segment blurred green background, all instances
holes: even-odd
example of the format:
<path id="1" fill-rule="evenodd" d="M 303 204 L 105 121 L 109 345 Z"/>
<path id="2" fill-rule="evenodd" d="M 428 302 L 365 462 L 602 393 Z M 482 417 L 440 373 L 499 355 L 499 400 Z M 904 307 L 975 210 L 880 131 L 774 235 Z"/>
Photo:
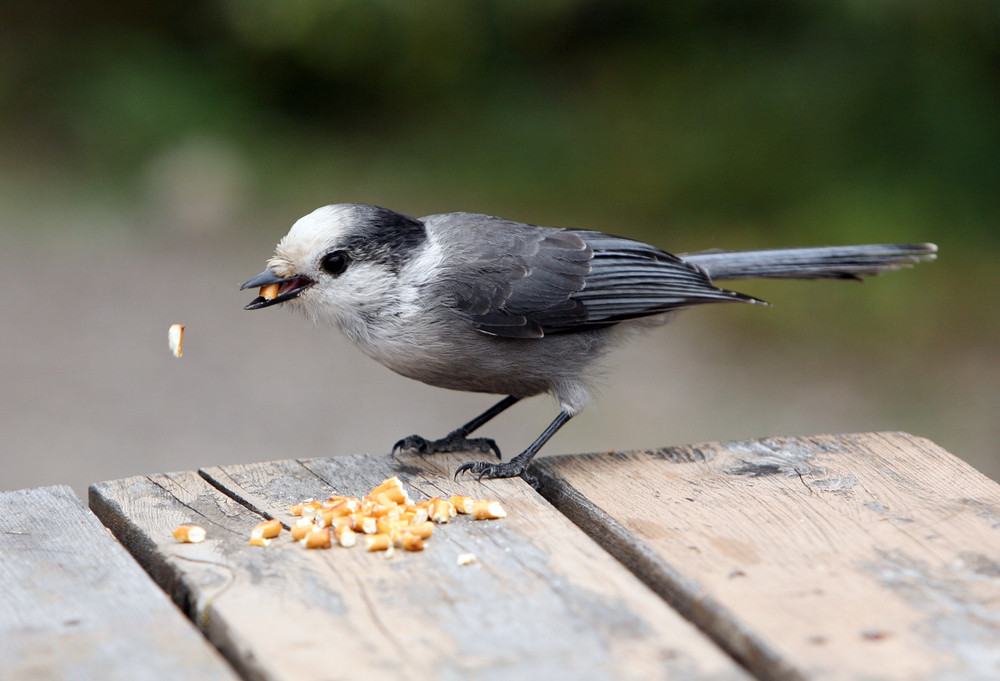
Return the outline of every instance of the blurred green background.
<path id="1" fill-rule="evenodd" d="M 129 440 L 127 465 L 81 463 L 114 445 L 123 410 L 80 418 L 79 435 L 58 441 L 49 430 L 75 418 L 73 395 L 108 400 L 100 382 L 120 382 L 122 405 L 142 413 L 144 391 L 162 391 L 160 367 L 147 373 L 76 344 L 90 306 L 111 305 L 93 339 L 127 328 L 155 293 L 177 282 L 150 280 L 167 260 L 227 275 L 164 312 L 160 332 L 208 296 L 233 309 L 233 324 L 282 324 L 292 338 L 303 322 L 276 315 L 244 322 L 234 284 L 258 272 L 272 245 L 296 218 L 327 202 L 365 201 L 417 215 L 456 210 L 483 212 L 539 224 L 599 229 L 650 241 L 668 250 L 931 240 L 942 247 L 939 262 L 864 284 L 756 282 L 740 288 L 774 302 L 776 308 L 691 312 L 678 342 L 703 357 L 671 356 L 669 362 L 700 367 L 687 383 L 653 372 L 662 389 L 684 392 L 742 375 L 703 431 L 668 430 L 674 409 L 652 417 L 663 429 L 637 445 L 664 445 L 677 437 L 751 437 L 811 428 L 902 429 L 929 437 L 998 478 L 1000 304 L 1000 4 L 994 0 L 827 2 L 513 0 L 472 2 L 315 0 L 115 3 L 86 1 L 0 4 L 0 214 L 8 292 L 3 309 L 4 393 L 21 396 L 2 407 L 9 458 L 53 456 L 40 470 L 16 469 L 0 486 L 99 479 L 191 464 L 162 451 L 171 440 L 153 425 Z M 795 410 L 780 397 L 791 380 L 798 394 L 829 393 L 816 412 L 852 402 L 860 408 L 829 422 Z M 372 435 L 340 443 L 344 448 L 388 446 L 405 432 Z M 241 443 L 233 461 L 290 453 Z M 672 329 L 640 349 L 658 367 Z M 597 435 L 610 426 L 597 420 L 579 432 L 583 441 L 606 446 Z M 714 395 L 693 395 L 696 414 L 715 411 Z M 172 423 L 172 431 L 209 430 L 210 420 Z M 446 410 L 453 427 L 472 415 Z M 132 262 L 121 277 L 93 280 Z M 256 382 L 274 380 L 252 362 Z M 105 362 L 84 377 L 74 367 Z M 96 431 L 83 430 L 82 421 L 105 423 Z M 793 409 L 787 422 L 767 415 Z M 215 427 L 239 429 L 220 416 Z M 220 369 L 200 366 L 202 379 Z M 443 393 L 422 388 L 423 400 Z"/>

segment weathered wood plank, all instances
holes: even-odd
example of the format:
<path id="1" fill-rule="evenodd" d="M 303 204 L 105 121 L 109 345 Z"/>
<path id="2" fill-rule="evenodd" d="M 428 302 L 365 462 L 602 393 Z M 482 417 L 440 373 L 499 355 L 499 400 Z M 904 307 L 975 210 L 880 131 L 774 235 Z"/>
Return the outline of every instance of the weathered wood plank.
<path id="1" fill-rule="evenodd" d="M 33 680 L 112 679 L 144 680 L 174 679 L 236 680 L 231 668 L 66 486 L 0 492 L 0 678 Z"/>
<path id="2" fill-rule="evenodd" d="M 691 679 L 747 679 L 746 672 L 520 480 L 456 483 L 450 476 L 462 457 L 429 458 L 356 456 L 263 463 L 102 483 L 91 487 L 91 506 L 188 610 L 240 671 L 251 679 L 342 679 L 381 676 L 396 679 L 458 678 Z M 358 497 L 391 475 L 398 475 L 416 498 L 463 492 L 501 500 L 509 514 L 504 520 L 475 522 L 464 516 L 438 528 L 424 552 L 398 552 L 389 560 L 361 548 L 306 551 L 283 536 L 266 548 L 247 546 L 248 532 L 261 517 L 247 508 L 290 523 L 286 505 L 335 492 Z M 209 540 L 197 545 L 177 545 L 169 536 L 174 524 L 196 521 L 208 528 Z M 480 562 L 471 566 L 457 566 L 457 555 L 472 551 Z"/>
<path id="3" fill-rule="evenodd" d="M 538 465 L 545 496 L 761 676 L 784 679 L 1000 679 L 1000 486 L 930 442 L 898 432 L 699 445 L 644 452 L 544 458 Z"/>

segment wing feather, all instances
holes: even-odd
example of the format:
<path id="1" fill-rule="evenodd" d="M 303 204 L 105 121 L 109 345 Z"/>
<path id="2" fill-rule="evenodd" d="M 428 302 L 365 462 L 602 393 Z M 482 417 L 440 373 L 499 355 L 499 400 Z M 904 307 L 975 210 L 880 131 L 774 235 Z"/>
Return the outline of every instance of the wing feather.
<path id="1" fill-rule="evenodd" d="M 442 278 L 453 305 L 482 333 L 511 338 L 540 338 L 547 334 L 580 332 L 696 304 L 733 301 L 756 302 L 753 298 L 715 287 L 703 269 L 647 244 L 594 231 L 545 228 L 479 215 L 458 213 L 424 218 L 429 228 L 448 233 L 446 241 L 454 250 L 442 267 Z"/>

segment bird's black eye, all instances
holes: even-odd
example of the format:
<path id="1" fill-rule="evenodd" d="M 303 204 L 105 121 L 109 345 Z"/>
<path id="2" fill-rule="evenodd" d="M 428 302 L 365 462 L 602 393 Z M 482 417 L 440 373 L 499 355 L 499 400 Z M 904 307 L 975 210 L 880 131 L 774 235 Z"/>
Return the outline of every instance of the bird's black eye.
<path id="1" fill-rule="evenodd" d="M 321 259 L 320 264 L 321 269 L 330 275 L 335 276 L 339 275 L 345 271 L 349 263 L 350 259 L 346 252 L 338 249 L 327 254 Z"/>

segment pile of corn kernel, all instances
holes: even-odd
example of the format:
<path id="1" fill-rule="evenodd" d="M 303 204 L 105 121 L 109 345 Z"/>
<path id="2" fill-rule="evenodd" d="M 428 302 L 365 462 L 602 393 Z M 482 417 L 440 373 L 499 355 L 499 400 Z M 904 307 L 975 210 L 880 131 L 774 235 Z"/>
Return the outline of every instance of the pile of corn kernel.
<path id="1" fill-rule="evenodd" d="M 288 507 L 289 512 L 298 519 L 290 529 L 291 538 L 307 549 L 329 548 L 335 543 L 343 547 L 354 547 L 360 534 L 368 551 L 385 551 L 388 558 L 397 547 L 409 551 L 422 551 L 425 543 L 432 535 L 436 524 L 447 523 L 458 514 L 470 515 L 475 520 L 504 518 L 507 514 L 499 502 L 478 500 L 462 495 L 454 495 L 447 499 L 439 497 L 413 502 L 396 476 L 382 482 L 368 494 L 360 498 L 332 495 L 324 502 L 312 499 Z M 279 536 L 284 528 L 278 519 L 272 519 L 254 526 L 248 543 L 255 546 L 266 546 Z M 205 540 L 205 530 L 195 525 L 182 525 L 173 532 L 178 541 L 194 543 Z M 475 560 L 464 553 L 457 562 L 464 565 Z"/>

